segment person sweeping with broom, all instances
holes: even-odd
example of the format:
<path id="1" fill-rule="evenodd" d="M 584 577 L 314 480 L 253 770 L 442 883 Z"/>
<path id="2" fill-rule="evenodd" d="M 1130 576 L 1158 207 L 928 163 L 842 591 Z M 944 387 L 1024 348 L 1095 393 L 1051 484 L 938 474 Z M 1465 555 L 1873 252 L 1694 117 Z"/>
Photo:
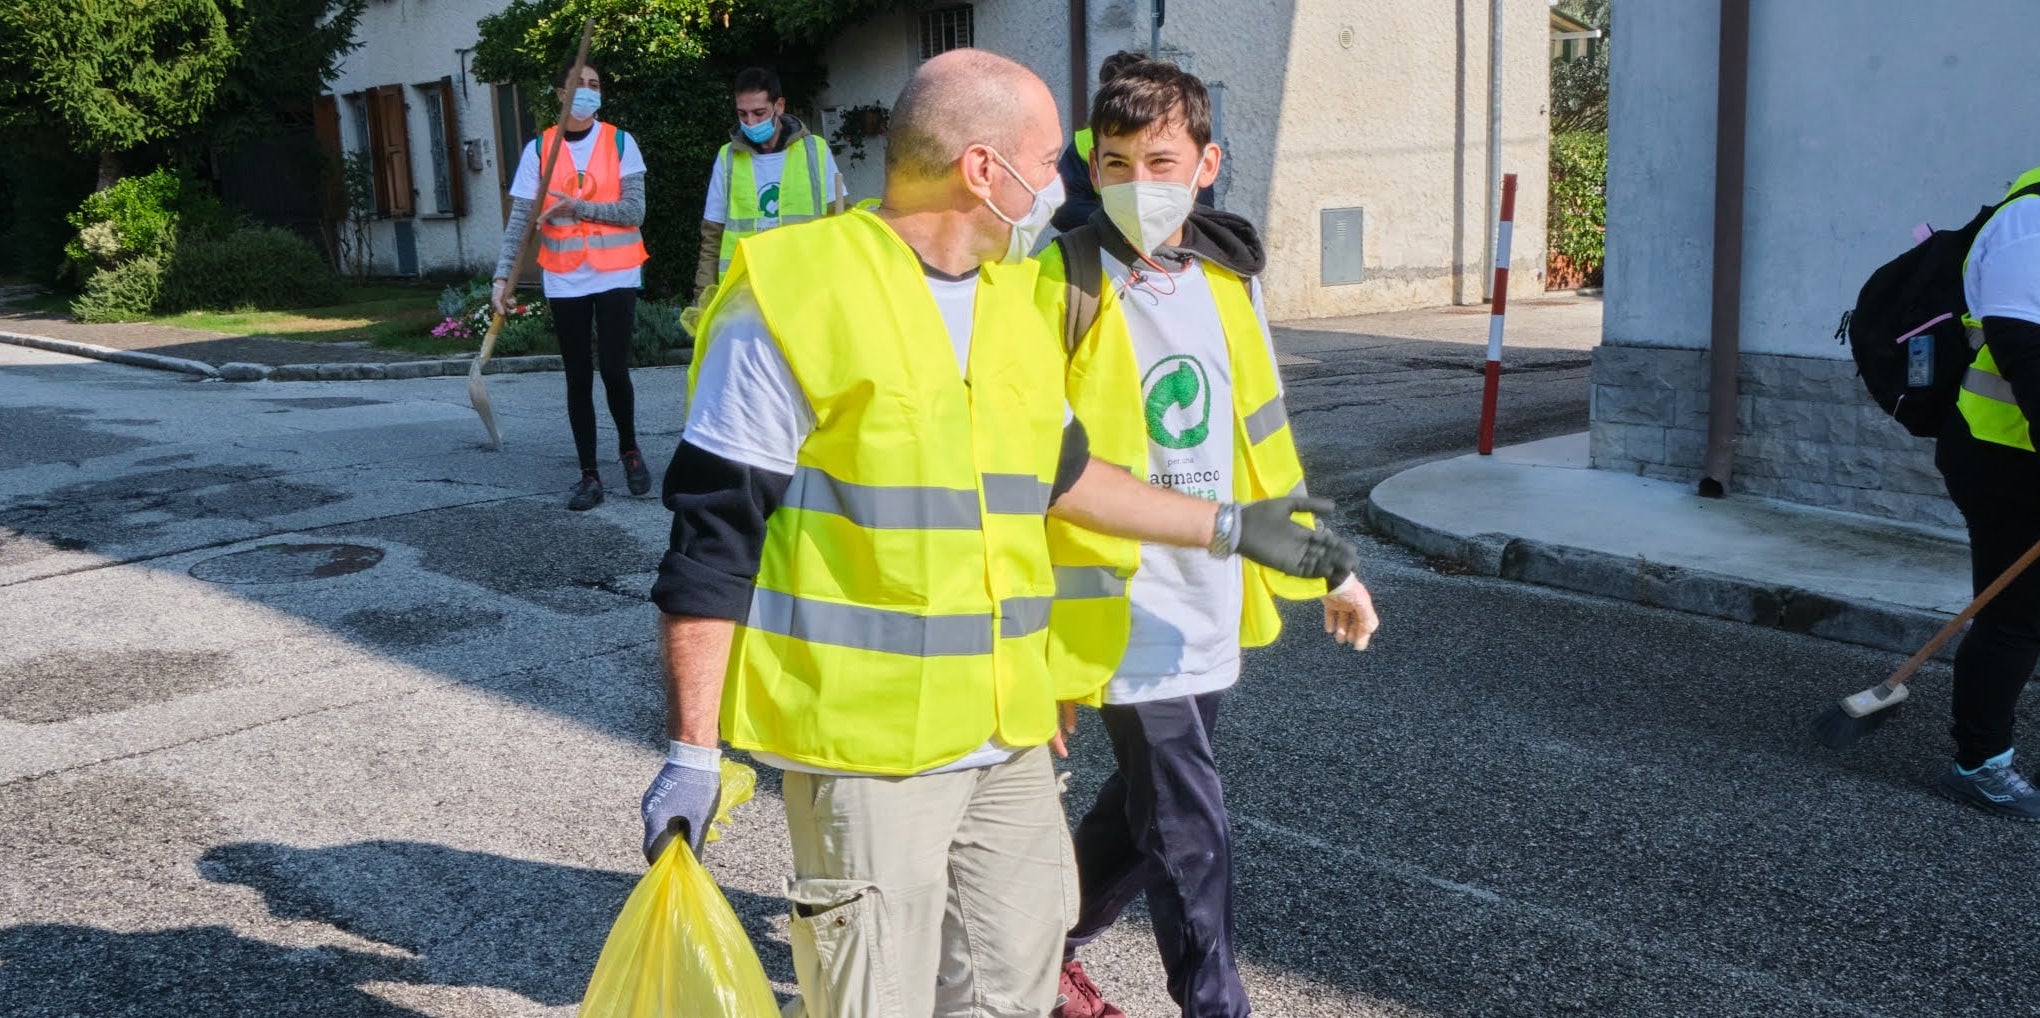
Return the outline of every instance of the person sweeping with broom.
<path id="1" fill-rule="evenodd" d="M 1937 448 L 1936 462 L 1969 532 L 1974 583 L 1981 591 L 2040 542 L 2040 455 L 2036 455 L 2032 422 L 2040 413 L 2040 195 L 2017 195 L 2040 180 L 2039 167 L 2014 182 L 2010 195 L 1978 234 L 1963 270 L 1973 348 L 1982 340 Z M 1955 758 L 1936 786 L 1947 797 L 2014 820 L 2040 823 L 2040 793 L 2012 766 L 2015 710 L 2020 693 L 2040 660 L 2040 570 L 2023 570 L 1977 613 L 1955 656 L 1952 704 Z"/>
<path id="2" fill-rule="evenodd" d="M 597 68 L 582 64 L 578 80 L 570 80 L 577 63 L 562 67 L 557 93 L 563 103 L 572 100 L 568 116 L 524 149 L 510 193 L 513 200 L 492 290 L 491 304 L 499 314 L 507 312 L 512 301 L 508 280 L 531 216 L 538 215 L 539 247 L 537 258 L 554 323 L 567 384 L 567 410 L 581 472 L 566 507 L 577 512 L 592 509 L 605 498 L 597 464 L 593 379 L 598 362 L 629 490 L 636 496 L 649 492 L 652 478 L 638 447 L 634 424 L 634 395 L 629 372 L 637 293 L 648 256 L 639 229 L 645 216 L 645 162 L 632 136 L 595 118 L 601 104 L 602 83 Z M 564 157 L 556 160 L 541 197 L 541 159 L 564 129 Z"/>

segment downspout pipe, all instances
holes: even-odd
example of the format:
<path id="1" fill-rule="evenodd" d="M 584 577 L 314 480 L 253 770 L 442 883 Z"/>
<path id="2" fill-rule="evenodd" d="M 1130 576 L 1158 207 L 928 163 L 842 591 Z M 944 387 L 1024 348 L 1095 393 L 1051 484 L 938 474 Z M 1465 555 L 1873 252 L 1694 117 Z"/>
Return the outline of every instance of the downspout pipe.
<path id="1" fill-rule="evenodd" d="M 1738 418 L 1739 331 L 1742 297 L 1750 0 L 1721 0 L 1715 182 L 1708 431 L 1706 453 L 1698 492 L 1702 497 L 1721 498 L 1727 493 L 1734 465 Z"/>
<path id="2" fill-rule="evenodd" d="M 1089 114 L 1088 84 L 1090 75 L 1090 61 L 1088 55 L 1088 0 L 1069 0 L 1068 13 L 1068 47 L 1070 80 L 1071 132 L 1082 129 L 1088 122 Z"/>

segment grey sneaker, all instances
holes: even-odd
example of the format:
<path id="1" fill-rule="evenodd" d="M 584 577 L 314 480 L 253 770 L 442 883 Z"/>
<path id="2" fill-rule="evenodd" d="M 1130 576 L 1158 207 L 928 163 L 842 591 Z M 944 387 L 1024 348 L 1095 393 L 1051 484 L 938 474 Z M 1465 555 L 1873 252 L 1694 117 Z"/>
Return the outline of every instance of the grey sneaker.
<path id="1" fill-rule="evenodd" d="M 585 474 L 575 486 L 567 505 L 568 509 L 574 511 L 584 511 L 592 509 L 603 501 L 604 493 L 599 477 L 591 474 Z"/>
<path id="2" fill-rule="evenodd" d="M 1975 806 L 1987 812 L 2022 822 L 2040 822 L 2040 793 L 2006 760 L 1987 764 L 1973 773 L 1966 774 L 1952 762 L 1937 782 L 1936 789 L 1941 795 L 1954 801 Z"/>

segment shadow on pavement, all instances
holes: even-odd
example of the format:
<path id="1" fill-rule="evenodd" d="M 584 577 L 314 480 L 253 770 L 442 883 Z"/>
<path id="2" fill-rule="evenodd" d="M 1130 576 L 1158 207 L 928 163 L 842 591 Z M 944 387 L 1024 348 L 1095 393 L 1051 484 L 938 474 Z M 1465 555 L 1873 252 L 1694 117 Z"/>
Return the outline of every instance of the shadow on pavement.
<path id="1" fill-rule="evenodd" d="M 203 926 L 132 934 L 84 926 L 49 924 L 0 928 L 0 1001 L 12 1016 L 92 1016 L 104 1018 L 176 1015 L 349 1016 L 353 1018 L 401 1018 L 422 1013 L 392 1004 L 356 987 L 369 982 L 418 982 L 420 966 L 408 960 L 328 947 L 296 949 L 240 936 L 222 926 Z"/>
<path id="2" fill-rule="evenodd" d="M 270 911 L 279 918 L 325 923 L 365 939 L 403 949 L 417 956 L 406 981 L 501 988 L 549 1006 L 572 1005 L 581 999 L 611 925 L 641 874 L 548 864 L 409 841 L 370 841 L 321 849 L 305 849 L 265 842 L 242 842 L 212 848 L 198 862 L 202 875 L 216 882 L 246 886 L 262 894 Z M 790 952 L 772 933 L 770 917 L 784 912 L 784 902 L 727 888 L 723 891 L 745 926 L 770 979 L 792 981 Z M 260 1008 L 240 1007 L 238 1013 L 261 1014 Z"/>

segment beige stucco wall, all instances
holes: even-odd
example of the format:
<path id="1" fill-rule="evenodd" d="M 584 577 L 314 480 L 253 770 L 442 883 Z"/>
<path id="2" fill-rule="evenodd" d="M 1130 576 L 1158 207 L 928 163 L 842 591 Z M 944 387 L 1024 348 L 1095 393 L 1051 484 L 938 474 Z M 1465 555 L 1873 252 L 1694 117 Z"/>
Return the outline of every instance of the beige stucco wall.
<path id="1" fill-rule="evenodd" d="M 1486 205 L 1489 21 L 1487 0 L 1380 0 L 1363 6 L 1342 0 L 1173 0 L 1162 34 L 1162 51 L 1223 93 L 1220 138 L 1229 160 L 1220 182 L 1220 204 L 1261 224 L 1271 259 L 1264 280 L 1273 317 L 1302 319 L 1481 300 L 1488 268 L 1482 261 Z M 1503 171 L 1519 174 L 1511 294 L 1528 297 L 1542 292 L 1548 171 L 1548 6 L 1545 0 L 1505 0 Z M 830 84 L 823 105 L 890 102 L 917 63 L 915 15 L 884 16 L 845 33 L 829 51 Z M 977 0 L 976 43 L 1034 67 L 1068 109 L 1067 6 L 1051 0 Z M 1320 211 L 1348 207 L 1364 208 L 1364 279 L 1358 284 L 1320 286 Z M 1150 0 L 1088 0 L 1090 63 L 1120 48 L 1147 49 Z M 882 188 L 882 147 L 870 146 L 865 162 L 845 168 L 854 194 L 871 196 Z"/>

